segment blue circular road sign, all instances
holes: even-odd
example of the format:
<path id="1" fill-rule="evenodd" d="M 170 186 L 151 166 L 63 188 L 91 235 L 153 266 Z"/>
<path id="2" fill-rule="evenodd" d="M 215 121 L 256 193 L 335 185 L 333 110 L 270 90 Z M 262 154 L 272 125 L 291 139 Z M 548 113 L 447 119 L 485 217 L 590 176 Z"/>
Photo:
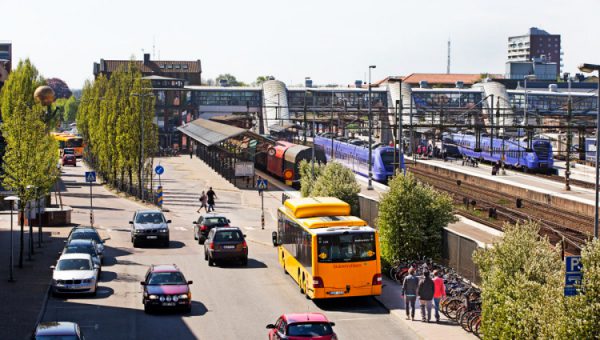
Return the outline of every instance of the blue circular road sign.
<path id="1" fill-rule="evenodd" d="M 162 165 L 157 165 L 155 168 L 155 173 L 159 175 L 162 175 L 164 172 L 164 167 L 160 166 Z"/>

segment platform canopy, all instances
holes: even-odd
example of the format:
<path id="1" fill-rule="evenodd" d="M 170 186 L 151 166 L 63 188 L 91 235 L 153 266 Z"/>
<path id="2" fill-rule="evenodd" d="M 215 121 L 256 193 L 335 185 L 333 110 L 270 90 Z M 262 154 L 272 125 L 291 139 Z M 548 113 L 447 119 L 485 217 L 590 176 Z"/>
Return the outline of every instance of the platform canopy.
<path id="1" fill-rule="evenodd" d="M 176 128 L 187 136 L 208 147 L 214 145 L 231 138 L 244 134 L 248 130 L 200 118 Z"/>

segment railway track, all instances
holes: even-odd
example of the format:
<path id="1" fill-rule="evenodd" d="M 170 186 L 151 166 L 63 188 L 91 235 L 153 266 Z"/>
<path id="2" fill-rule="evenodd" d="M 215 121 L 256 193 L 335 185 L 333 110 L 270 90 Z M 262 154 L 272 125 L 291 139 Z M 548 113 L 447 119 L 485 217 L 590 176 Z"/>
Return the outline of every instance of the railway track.
<path id="1" fill-rule="evenodd" d="M 575 186 L 587 189 L 594 189 L 596 184 L 585 181 L 584 181 L 571 178 L 570 177 L 569 182 L 571 186 Z M 562 176 L 555 175 L 537 174 L 530 174 L 533 175 L 533 176 L 561 183 L 565 183 L 565 178 Z"/>
<path id="2" fill-rule="evenodd" d="M 521 221 L 531 220 L 539 222 L 541 227 L 541 232 L 549 237 L 552 243 L 563 242 L 565 251 L 573 254 L 577 254 L 590 235 L 594 221 L 587 217 L 559 210 L 554 207 L 527 199 L 522 199 L 522 208 L 516 208 L 517 197 L 495 192 L 467 183 L 459 183 L 452 179 L 441 177 L 437 174 L 419 167 L 413 167 L 409 169 L 418 179 L 450 194 L 458 206 L 463 206 L 464 208 L 458 209 L 457 213 L 494 228 L 501 230 L 505 222 L 514 223 Z M 495 214 L 496 218 L 481 218 L 482 214 L 487 216 L 490 211 Z M 510 206 L 515 203 L 514 209 Z"/>

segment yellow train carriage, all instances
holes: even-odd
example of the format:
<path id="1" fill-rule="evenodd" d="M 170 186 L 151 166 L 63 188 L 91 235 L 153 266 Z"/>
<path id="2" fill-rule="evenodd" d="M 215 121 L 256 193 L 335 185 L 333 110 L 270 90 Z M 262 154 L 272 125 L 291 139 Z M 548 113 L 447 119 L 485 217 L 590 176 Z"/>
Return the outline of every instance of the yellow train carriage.
<path id="1" fill-rule="evenodd" d="M 381 267 L 378 231 L 366 225 L 364 220 L 350 215 L 350 205 L 336 198 L 319 197 L 314 198 L 288 199 L 278 210 L 278 231 L 273 234 L 273 242 L 278 250 L 278 260 L 284 269 L 298 284 L 301 292 L 311 299 L 381 295 Z"/>

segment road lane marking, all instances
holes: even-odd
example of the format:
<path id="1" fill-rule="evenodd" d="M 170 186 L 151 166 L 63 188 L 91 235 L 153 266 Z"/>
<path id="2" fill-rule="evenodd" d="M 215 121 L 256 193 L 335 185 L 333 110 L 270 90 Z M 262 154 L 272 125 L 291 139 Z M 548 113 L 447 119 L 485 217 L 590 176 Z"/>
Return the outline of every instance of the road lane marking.
<path id="1" fill-rule="evenodd" d="M 175 227 L 176 230 L 182 231 L 186 231 L 189 229 L 182 227 Z"/>

